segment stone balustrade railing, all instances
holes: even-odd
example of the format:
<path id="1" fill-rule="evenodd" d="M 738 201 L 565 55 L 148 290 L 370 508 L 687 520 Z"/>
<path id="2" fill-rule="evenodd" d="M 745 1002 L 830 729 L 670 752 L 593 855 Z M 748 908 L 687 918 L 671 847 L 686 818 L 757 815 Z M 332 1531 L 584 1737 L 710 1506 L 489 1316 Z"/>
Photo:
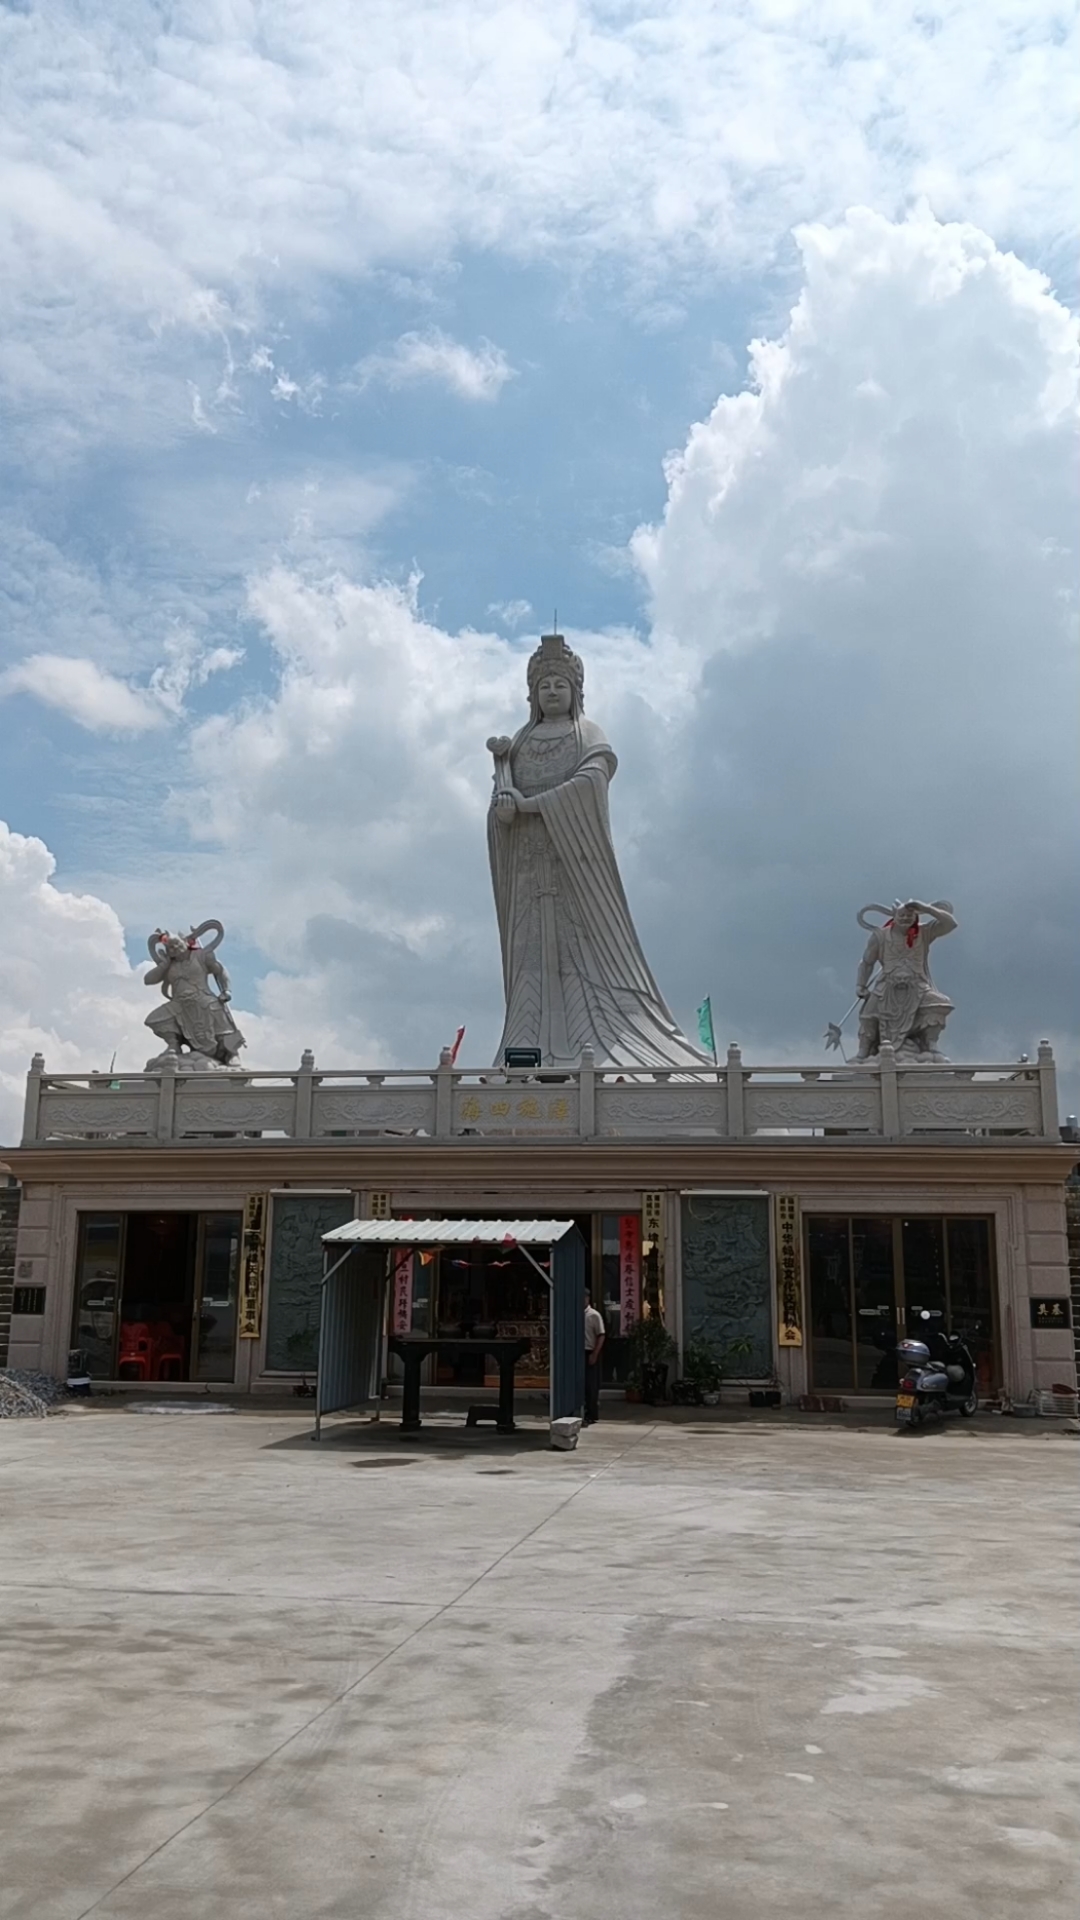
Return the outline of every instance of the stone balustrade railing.
<path id="1" fill-rule="evenodd" d="M 306 1053 L 297 1072 L 230 1071 L 187 1073 L 168 1063 L 155 1072 L 50 1076 L 38 1054 L 28 1075 L 23 1144 L 89 1142 L 323 1141 L 336 1139 L 487 1140 L 737 1139 L 755 1136 L 867 1136 L 890 1139 L 922 1134 L 1059 1138 L 1053 1050 L 1043 1041 L 1035 1061 L 995 1065 L 919 1065 L 897 1062 L 887 1047 L 874 1065 L 837 1067 L 746 1066 L 736 1046 L 716 1070 L 690 1074 L 595 1068 L 587 1056 L 573 1073 L 468 1070 L 447 1063 L 428 1070 L 321 1070 Z"/>

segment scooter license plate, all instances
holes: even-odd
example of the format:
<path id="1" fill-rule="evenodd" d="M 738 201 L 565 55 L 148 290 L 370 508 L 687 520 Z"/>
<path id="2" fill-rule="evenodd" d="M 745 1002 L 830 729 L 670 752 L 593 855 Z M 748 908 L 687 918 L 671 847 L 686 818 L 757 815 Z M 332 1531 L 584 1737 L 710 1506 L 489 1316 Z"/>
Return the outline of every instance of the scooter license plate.
<path id="1" fill-rule="evenodd" d="M 896 1405 L 901 1408 L 911 1408 L 915 1403 L 915 1398 L 912 1394 L 897 1394 Z"/>

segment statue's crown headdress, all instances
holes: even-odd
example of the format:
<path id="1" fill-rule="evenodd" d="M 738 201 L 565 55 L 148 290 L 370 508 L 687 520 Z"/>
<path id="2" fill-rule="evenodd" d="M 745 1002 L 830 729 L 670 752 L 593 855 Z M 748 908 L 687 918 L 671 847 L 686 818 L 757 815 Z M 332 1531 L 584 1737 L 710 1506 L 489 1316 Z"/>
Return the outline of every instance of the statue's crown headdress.
<path id="1" fill-rule="evenodd" d="M 567 646 L 564 636 L 558 633 L 541 635 L 540 644 L 529 660 L 527 674 L 529 689 L 532 693 L 545 673 L 558 673 L 564 675 L 576 689 L 580 701 L 583 692 L 584 668 L 581 659 Z"/>

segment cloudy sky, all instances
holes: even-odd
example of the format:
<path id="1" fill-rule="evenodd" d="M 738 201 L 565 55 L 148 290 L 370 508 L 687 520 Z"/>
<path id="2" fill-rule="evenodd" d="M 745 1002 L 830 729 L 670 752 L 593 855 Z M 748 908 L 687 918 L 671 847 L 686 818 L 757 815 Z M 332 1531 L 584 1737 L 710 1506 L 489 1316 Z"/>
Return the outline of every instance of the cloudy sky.
<path id="1" fill-rule="evenodd" d="M 499 960 L 483 833 L 491 766 L 484 739 L 523 718 L 524 661 L 553 608 L 587 665 L 587 705 L 617 747 L 614 834 L 643 944 L 681 1020 L 711 991 L 720 1045 L 737 1038 L 748 1059 L 821 1061 L 821 1031 L 851 1000 L 861 903 L 907 893 L 953 900 L 961 923 L 936 970 L 957 1004 L 948 1043 L 954 1058 L 1013 1059 L 1048 1033 L 1076 1079 L 1076 561 L 1075 7 L 1046 0 L 508 0 L 310 0 L 14 1 L 0 15 L 0 386 L 5 416 L 2 494 L 0 1139 L 16 1137 L 23 1075 L 35 1048 L 58 1070 L 144 1063 L 146 933 L 219 915 L 252 1066 L 290 1066 L 308 1044 L 322 1064 L 427 1064 L 463 1021 L 468 1063 L 490 1059 L 501 1023 Z"/>

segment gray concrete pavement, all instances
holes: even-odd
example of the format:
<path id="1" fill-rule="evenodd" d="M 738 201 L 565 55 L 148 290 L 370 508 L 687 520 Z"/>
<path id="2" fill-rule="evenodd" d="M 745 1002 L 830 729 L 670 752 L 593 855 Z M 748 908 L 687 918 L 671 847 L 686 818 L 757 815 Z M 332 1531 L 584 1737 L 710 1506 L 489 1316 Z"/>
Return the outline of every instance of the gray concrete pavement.
<path id="1" fill-rule="evenodd" d="M 545 1452 L 540 1431 L 512 1440 L 334 1424 L 320 1449 L 309 1442 L 309 1413 L 153 1417 L 114 1409 L 0 1426 L 0 1667 L 5 1693 L 0 1790 L 0 1915 L 11 1920 L 527 1920 L 762 1920 L 813 1913 L 839 1920 L 897 1920 L 945 1909 L 953 1920 L 1073 1919 L 1077 1907 L 1076 1572 L 1073 1514 L 1080 1443 L 1054 1430 L 975 1432 L 958 1424 L 917 1435 L 760 1426 L 599 1425 L 572 1456 Z"/>

